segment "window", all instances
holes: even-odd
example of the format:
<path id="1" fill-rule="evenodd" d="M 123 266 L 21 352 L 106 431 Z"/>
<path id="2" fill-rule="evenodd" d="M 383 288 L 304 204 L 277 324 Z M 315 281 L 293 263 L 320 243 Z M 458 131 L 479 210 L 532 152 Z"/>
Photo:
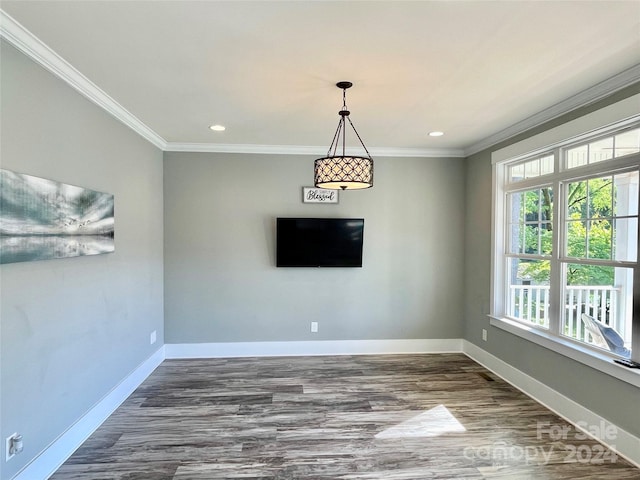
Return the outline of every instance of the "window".
<path id="1" fill-rule="evenodd" d="M 629 130 L 613 136 L 608 136 L 602 139 L 596 140 L 567 150 L 566 155 L 566 167 L 569 169 L 599 162 L 640 152 L 640 129 Z"/>
<path id="2" fill-rule="evenodd" d="M 561 340 L 566 344 L 580 346 L 612 356 L 640 358 L 640 345 L 633 351 L 634 330 L 640 339 L 640 312 L 633 312 L 633 297 L 639 293 L 640 285 L 634 285 L 634 272 L 638 267 L 638 192 L 640 161 L 640 128 L 637 123 L 620 129 L 611 128 L 604 134 L 582 137 L 579 142 L 560 142 L 535 155 L 503 160 L 495 165 L 494 187 L 495 191 L 494 283 L 492 317 L 508 320 Z"/>
<path id="3" fill-rule="evenodd" d="M 554 158 L 552 154 L 518 163 L 509 166 L 509 170 L 510 174 L 509 179 L 510 182 L 518 182 L 526 179 L 533 178 L 548 174 L 553 173 L 554 163 Z"/>
<path id="4" fill-rule="evenodd" d="M 633 264 L 637 262 L 638 209 L 638 167 L 633 170 L 616 174 L 598 176 L 566 183 L 566 194 L 564 255 L 561 261 L 563 283 L 565 290 L 565 305 L 563 334 L 587 343 L 598 343 L 586 329 L 580 317 L 584 313 L 613 328 L 622 336 L 626 348 L 631 348 L 632 330 Z"/>
<path id="5" fill-rule="evenodd" d="M 552 187 L 544 187 L 517 192 L 508 193 L 507 200 L 509 214 L 508 229 L 507 271 L 509 295 L 507 299 L 508 305 L 507 311 L 510 317 L 536 324 L 548 328 L 550 277 L 550 259 L 552 252 L 552 213 L 553 191 Z"/>

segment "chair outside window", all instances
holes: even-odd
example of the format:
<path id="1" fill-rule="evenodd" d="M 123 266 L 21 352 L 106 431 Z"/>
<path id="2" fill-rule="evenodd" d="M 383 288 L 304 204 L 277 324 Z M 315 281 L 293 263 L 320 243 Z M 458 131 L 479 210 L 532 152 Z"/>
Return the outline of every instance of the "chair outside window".
<path id="1" fill-rule="evenodd" d="M 581 317 L 586 329 L 587 329 L 593 340 L 593 344 L 599 347 L 610 351 L 625 358 L 630 358 L 631 354 L 630 350 L 624 346 L 624 341 L 623 339 L 616 330 L 586 314 L 583 313 Z"/>

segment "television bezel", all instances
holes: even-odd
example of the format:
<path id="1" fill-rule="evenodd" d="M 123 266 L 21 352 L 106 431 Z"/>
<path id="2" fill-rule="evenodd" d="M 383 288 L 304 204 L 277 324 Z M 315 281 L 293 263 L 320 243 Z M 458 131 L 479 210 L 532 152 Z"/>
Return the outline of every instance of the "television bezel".
<path id="1" fill-rule="evenodd" d="M 276 217 L 275 263 L 277 268 L 362 268 L 363 264 L 364 240 L 364 218 L 344 217 Z M 322 221 L 338 221 L 342 223 L 350 221 L 357 221 L 361 223 L 362 232 L 359 253 L 358 262 L 353 264 L 319 264 L 312 263 L 298 264 L 294 264 L 290 262 L 282 263 L 279 254 L 279 244 L 280 220 L 295 221 L 303 220 Z"/>

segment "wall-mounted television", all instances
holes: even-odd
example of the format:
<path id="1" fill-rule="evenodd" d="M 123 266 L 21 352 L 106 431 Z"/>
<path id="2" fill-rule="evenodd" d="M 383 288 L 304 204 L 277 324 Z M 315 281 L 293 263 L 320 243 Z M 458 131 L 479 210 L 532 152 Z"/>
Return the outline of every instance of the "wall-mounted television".
<path id="1" fill-rule="evenodd" d="M 276 235 L 276 267 L 362 267 L 364 219 L 350 218 L 277 218 Z"/>

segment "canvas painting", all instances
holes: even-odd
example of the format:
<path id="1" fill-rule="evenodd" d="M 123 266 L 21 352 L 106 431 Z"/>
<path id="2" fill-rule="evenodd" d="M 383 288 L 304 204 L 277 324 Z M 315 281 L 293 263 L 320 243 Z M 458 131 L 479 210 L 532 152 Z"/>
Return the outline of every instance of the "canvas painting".
<path id="1" fill-rule="evenodd" d="M 0 168 L 0 264 L 100 254 L 113 252 L 115 248 L 114 239 L 114 195 L 6 170 Z"/>

